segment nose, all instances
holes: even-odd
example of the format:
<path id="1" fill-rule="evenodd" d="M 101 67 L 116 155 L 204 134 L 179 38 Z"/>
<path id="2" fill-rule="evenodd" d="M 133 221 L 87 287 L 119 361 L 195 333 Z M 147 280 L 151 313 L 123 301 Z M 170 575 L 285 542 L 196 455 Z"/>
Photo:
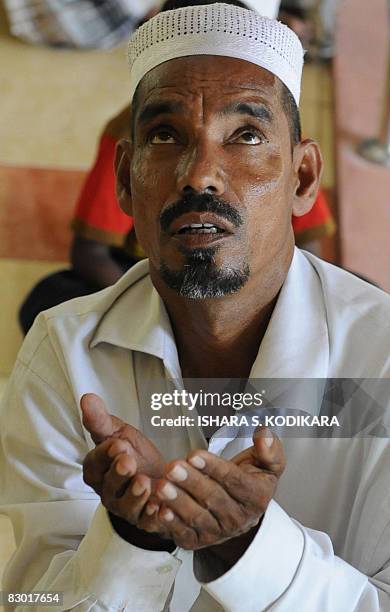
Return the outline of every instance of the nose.
<path id="1" fill-rule="evenodd" d="M 200 193 L 207 193 L 217 196 L 221 196 L 225 191 L 225 183 L 217 152 L 209 143 L 202 143 L 194 147 L 185 157 L 179 166 L 178 171 L 177 185 L 179 193 L 186 195 L 193 192 Z"/>

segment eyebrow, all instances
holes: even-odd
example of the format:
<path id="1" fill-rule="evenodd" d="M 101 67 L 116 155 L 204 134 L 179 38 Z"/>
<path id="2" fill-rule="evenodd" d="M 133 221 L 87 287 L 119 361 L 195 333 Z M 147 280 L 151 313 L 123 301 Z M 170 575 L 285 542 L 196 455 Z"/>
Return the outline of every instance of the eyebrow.
<path id="1" fill-rule="evenodd" d="M 258 103 L 232 103 L 220 110 L 220 114 L 224 115 L 237 114 L 248 115 L 265 122 L 271 124 L 274 118 L 273 114 L 265 105 Z"/>
<path id="2" fill-rule="evenodd" d="M 165 114 L 172 114 L 181 110 L 182 106 L 181 102 L 153 102 L 155 103 L 150 103 L 145 106 L 140 113 L 139 117 L 139 121 L 142 125 L 149 122 L 160 115 Z"/>
<path id="3" fill-rule="evenodd" d="M 219 111 L 219 115 L 228 115 L 235 114 L 248 115 L 271 124 L 274 118 L 273 114 L 264 104 L 247 102 L 245 103 L 240 102 L 236 103 L 232 103 L 226 106 Z M 165 102 L 153 102 L 146 104 L 140 113 L 139 118 L 139 122 L 144 125 L 157 117 L 164 114 L 173 114 L 183 109 L 183 105 L 181 102 L 167 101 Z"/>

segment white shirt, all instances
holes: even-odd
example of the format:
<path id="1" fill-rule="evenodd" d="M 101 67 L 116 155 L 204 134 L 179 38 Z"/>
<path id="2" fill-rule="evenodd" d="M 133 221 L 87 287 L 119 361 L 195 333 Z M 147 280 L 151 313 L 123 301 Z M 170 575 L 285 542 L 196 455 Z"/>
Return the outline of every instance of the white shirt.
<path id="1" fill-rule="evenodd" d="M 82 480 L 82 461 L 94 444 L 81 422 L 79 399 L 86 391 L 101 394 L 111 412 L 137 427 L 143 426 L 137 399 L 152 378 L 182 379 L 175 342 L 166 310 L 148 276 L 148 263 L 144 260 L 128 272 L 115 286 L 91 296 L 74 300 L 40 315 L 21 348 L 0 412 L 0 510 L 13 520 L 17 549 L 6 570 L 3 589 L 14 591 L 64 591 L 64 605 L 57 610 L 127 610 L 131 612 L 161 612 L 174 585 L 170 612 L 212 612 L 223 609 L 233 612 L 271 610 L 282 612 L 370 612 L 390 610 L 390 447 L 387 439 L 369 437 L 356 439 L 284 439 L 288 465 L 256 536 L 242 558 L 227 573 L 201 587 L 192 568 L 192 553 L 179 550 L 173 554 L 141 550 L 125 542 L 113 530 L 106 512 L 95 493 Z M 389 295 L 306 253 L 297 250 L 251 372 L 251 378 L 390 377 Z M 158 444 L 166 459 L 184 457 L 190 449 L 207 446 L 201 430 L 189 428 L 179 437 Z M 251 444 L 251 439 L 212 439 L 209 450 L 230 458 Z"/>

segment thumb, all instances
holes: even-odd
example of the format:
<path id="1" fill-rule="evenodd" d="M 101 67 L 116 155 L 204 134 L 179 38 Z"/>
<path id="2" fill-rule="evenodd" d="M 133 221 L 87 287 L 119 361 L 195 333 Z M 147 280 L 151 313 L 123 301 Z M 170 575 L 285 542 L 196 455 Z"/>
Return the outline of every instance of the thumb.
<path id="1" fill-rule="evenodd" d="M 264 455 L 268 456 L 274 443 L 275 438 L 271 430 L 267 427 L 257 427 L 253 435 L 254 451 L 256 455 L 260 458 Z"/>
<path id="2" fill-rule="evenodd" d="M 258 467 L 280 476 L 284 469 L 285 465 L 285 456 L 282 444 L 278 437 L 267 427 L 258 427 L 253 434 L 253 449 L 252 447 L 253 458 Z"/>
<path id="3" fill-rule="evenodd" d="M 83 424 L 90 434 L 95 444 L 98 444 L 108 437 L 112 435 L 116 429 L 116 424 L 107 410 L 104 402 L 101 397 L 93 393 L 88 393 L 83 395 L 80 401 L 80 406 L 82 413 L 82 420 Z"/>

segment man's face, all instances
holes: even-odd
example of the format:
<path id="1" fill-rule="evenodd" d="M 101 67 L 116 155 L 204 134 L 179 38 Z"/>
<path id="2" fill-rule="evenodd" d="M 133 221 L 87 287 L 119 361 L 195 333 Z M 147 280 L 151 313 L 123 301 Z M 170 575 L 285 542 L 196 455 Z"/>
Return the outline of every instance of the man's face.
<path id="1" fill-rule="evenodd" d="M 266 274 L 280 262 L 285 262 L 292 250 L 293 240 L 291 221 L 294 182 L 289 125 L 282 106 L 280 82 L 269 72 L 242 60 L 210 56 L 194 56 L 169 61 L 155 68 L 144 77 L 138 89 L 133 150 L 130 171 L 131 211 L 134 217 L 137 236 L 150 261 L 152 277 L 158 277 L 182 295 L 195 299 L 218 297 L 236 292 L 246 284 Z"/>

